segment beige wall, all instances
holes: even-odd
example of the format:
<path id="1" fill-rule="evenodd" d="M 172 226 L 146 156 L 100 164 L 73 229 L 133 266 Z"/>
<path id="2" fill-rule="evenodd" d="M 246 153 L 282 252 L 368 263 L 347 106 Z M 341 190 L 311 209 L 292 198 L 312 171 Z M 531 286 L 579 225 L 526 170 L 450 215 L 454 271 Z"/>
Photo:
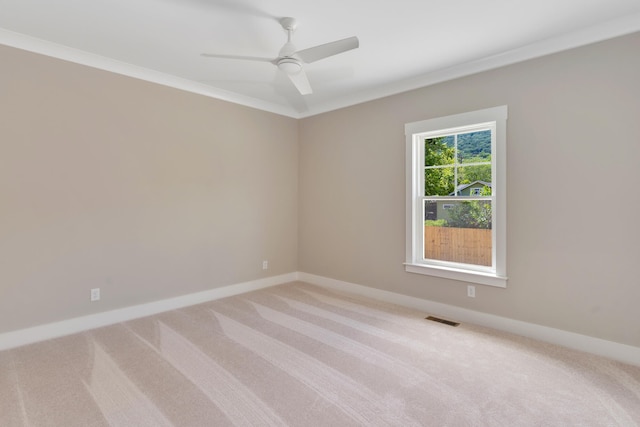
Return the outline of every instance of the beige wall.
<path id="1" fill-rule="evenodd" d="M 0 333 L 49 322 L 295 271 L 297 267 L 297 153 L 298 124 L 295 120 L 6 47 L 0 47 L 0 278 Z M 89 303 L 89 289 L 100 286 L 103 299 L 97 303 Z M 269 259 L 270 270 L 262 271 L 262 259 Z"/>
<path id="2" fill-rule="evenodd" d="M 300 129 L 299 271 L 382 289 L 632 345 L 640 347 L 640 189 L 640 54 L 640 33 L 624 37 L 301 120 Z M 404 123 L 506 104 L 508 108 L 508 289 L 478 286 L 476 299 L 466 297 L 466 283 L 406 273 L 402 265 L 405 255 L 405 156 Z"/>
<path id="3" fill-rule="evenodd" d="M 633 345 L 640 346 L 640 279 L 638 274 L 640 191 L 640 79 L 640 33 L 298 121 L 264 112 L 5 47 L 0 49 L 0 333 L 7 331 L 294 271 L 306 272 Z M 405 273 L 403 267 L 405 242 L 404 123 L 504 104 L 508 104 L 508 205 L 509 283 L 507 289 L 478 286 L 476 299 L 466 298 L 466 283 Z M 101 287 L 103 296 L 99 303 L 89 303 L 89 288 Z M 270 259 L 270 271 L 261 271 L 261 260 Z"/>

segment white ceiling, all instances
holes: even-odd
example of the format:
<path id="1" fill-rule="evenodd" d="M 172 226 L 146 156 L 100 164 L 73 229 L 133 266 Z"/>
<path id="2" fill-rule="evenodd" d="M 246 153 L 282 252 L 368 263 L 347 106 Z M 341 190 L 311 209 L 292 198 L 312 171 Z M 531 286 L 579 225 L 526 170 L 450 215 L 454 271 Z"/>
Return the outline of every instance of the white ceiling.
<path id="1" fill-rule="evenodd" d="M 302 1 L 280 0 L 0 0 L 0 43 L 53 56 L 290 116 L 300 118 L 484 70 L 640 30 L 640 0 L 396 0 L 392 1 L 344 0 Z M 360 41 L 360 48 L 304 66 L 315 93 L 302 97 L 273 64 L 238 60 L 201 57 L 203 52 L 223 54 L 276 57 L 287 36 L 277 20 L 286 16 L 296 17 L 299 24 L 294 36 L 294 44 L 301 49 L 356 35 Z"/>

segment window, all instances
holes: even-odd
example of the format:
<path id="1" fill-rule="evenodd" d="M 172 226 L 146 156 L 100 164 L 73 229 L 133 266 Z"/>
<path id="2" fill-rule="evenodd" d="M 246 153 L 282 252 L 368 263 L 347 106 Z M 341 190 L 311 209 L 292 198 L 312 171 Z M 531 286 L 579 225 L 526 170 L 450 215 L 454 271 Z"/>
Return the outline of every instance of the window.
<path id="1" fill-rule="evenodd" d="M 506 130 L 507 106 L 503 106 L 406 124 L 407 208 L 407 242 L 405 271 L 501 287 L 506 287 Z"/>

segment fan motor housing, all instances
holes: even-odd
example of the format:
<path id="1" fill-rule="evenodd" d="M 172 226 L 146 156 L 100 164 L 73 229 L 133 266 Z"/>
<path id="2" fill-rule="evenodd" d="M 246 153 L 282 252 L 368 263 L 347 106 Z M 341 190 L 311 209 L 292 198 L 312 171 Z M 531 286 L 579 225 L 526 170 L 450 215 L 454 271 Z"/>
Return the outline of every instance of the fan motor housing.
<path id="1" fill-rule="evenodd" d="M 278 60 L 277 65 L 279 69 L 288 74 L 295 74 L 300 72 L 302 68 L 302 64 L 298 59 L 291 57 L 286 57 Z"/>

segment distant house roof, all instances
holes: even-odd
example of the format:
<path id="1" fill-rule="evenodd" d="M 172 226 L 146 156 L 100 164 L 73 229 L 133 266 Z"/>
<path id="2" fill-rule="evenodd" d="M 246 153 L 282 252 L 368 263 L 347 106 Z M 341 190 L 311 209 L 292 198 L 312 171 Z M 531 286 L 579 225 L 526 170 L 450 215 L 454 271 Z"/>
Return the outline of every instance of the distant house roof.
<path id="1" fill-rule="evenodd" d="M 491 183 L 489 182 L 482 181 L 478 180 L 471 183 L 465 184 L 460 184 L 455 192 L 452 192 L 448 195 L 454 195 L 457 193 L 459 193 L 467 188 L 468 188 L 477 184 L 480 184 L 487 187 L 491 188 Z"/>

